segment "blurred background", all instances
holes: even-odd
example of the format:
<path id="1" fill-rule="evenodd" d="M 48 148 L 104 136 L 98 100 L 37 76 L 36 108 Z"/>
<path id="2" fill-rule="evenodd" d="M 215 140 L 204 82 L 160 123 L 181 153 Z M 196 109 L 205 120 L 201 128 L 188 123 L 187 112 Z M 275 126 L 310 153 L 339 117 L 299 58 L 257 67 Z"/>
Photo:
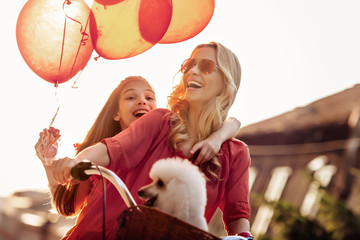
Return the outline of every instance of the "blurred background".
<path id="1" fill-rule="evenodd" d="M 2 76 L 2 85 L 0 92 L 1 126 L 1 149 L 0 154 L 3 172 L 0 176 L 0 239 L 59 239 L 72 225 L 75 219 L 67 219 L 49 211 L 51 208 L 45 173 L 40 162 L 35 155 L 34 146 L 42 129 L 48 127 L 59 107 L 53 126 L 60 129 L 61 136 L 59 157 L 74 155 L 73 143 L 82 141 L 108 96 L 121 80 L 130 75 L 142 75 L 155 87 L 159 107 L 166 107 L 166 97 L 171 91 L 175 74 L 197 44 L 218 40 L 237 54 L 242 66 L 242 81 L 238 95 L 229 115 L 238 118 L 243 126 L 237 137 L 248 144 L 252 157 L 251 182 L 252 232 L 259 239 L 359 239 L 359 123 L 360 44 L 360 2 L 356 0 L 339 1 L 335 0 L 274 0 L 270 1 L 216 0 L 214 15 L 206 28 L 191 40 L 173 44 L 157 44 L 146 52 L 131 58 L 120 60 L 95 59 L 95 53 L 81 74 L 56 88 L 33 73 L 20 55 L 15 36 L 17 17 L 27 0 L 1 0 L 0 5 L 3 12 L 0 17 L 0 25 L 3 32 L 0 47 L 3 55 L 0 61 Z M 218 235 L 224 234 L 220 213 L 218 211 L 210 225 L 210 230 Z M 91 6 L 92 0 L 86 2 Z"/>

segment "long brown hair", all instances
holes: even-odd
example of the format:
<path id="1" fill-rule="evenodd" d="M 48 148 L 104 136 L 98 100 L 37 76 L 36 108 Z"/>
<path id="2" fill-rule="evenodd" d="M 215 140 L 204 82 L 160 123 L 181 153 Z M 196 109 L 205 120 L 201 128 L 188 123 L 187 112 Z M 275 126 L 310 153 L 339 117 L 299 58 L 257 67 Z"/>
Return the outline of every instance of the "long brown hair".
<path id="1" fill-rule="evenodd" d="M 135 80 L 142 80 L 149 84 L 146 80 L 140 76 L 130 76 L 121 81 L 119 85 L 113 90 L 102 109 L 98 115 L 94 123 L 88 132 L 83 142 L 76 145 L 76 154 L 80 153 L 84 149 L 97 143 L 101 141 L 102 139 L 114 136 L 123 130 L 121 127 L 119 122 L 114 120 L 114 115 L 118 112 L 119 106 L 119 101 L 120 95 L 125 85 L 129 82 Z M 79 184 L 73 185 L 68 184 L 64 186 L 62 185 L 58 185 L 54 193 L 53 199 L 53 203 L 60 214 L 68 216 L 76 215 L 78 212 L 74 206 L 76 194 Z"/>
<path id="2" fill-rule="evenodd" d="M 217 96 L 209 101 L 203 108 L 200 113 L 200 116 L 197 135 L 195 139 L 194 144 L 207 138 L 214 132 L 218 130 L 226 119 L 228 112 L 234 101 L 240 84 L 241 76 L 241 69 L 239 61 L 236 55 L 229 49 L 217 42 L 209 42 L 211 43 L 198 45 L 193 51 L 191 55 L 192 57 L 198 48 L 211 47 L 215 49 L 216 53 L 216 59 L 220 69 L 223 74 L 224 88 L 218 97 Z M 168 106 L 173 114 L 171 116 L 172 127 L 168 137 L 168 143 L 173 149 L 177 150 L 178 146 L 190 137 L 187 127 L 188 125 L 187 119 L 189 108 L 189 104 L 185 99 L 183 78 L 182 76 L 180 83 L 174 87 L 172 92 L 168 99 Z M 220 170 L 220 165 L 216 156 L 211 161 L 207 161 L 200 166 L 201 169 L 217 179 L 217 175 Z"/>

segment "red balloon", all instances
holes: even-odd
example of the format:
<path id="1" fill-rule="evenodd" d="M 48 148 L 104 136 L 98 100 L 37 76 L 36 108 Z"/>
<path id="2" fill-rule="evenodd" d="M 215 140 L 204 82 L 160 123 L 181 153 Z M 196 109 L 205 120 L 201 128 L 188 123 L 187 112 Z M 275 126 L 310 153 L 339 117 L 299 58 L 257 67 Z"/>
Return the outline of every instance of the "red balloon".
<path id="1" fill-rule="evenodd" d="M 153 0 L 142 0 L 140 5 L 139 12 L 139 27 L 141 35 L 144 39 L 150 43 L 155 44 L 163 37 L 167 30 L 171 21 L 172 15 L 172 2 L 168 0 L 162 1 L 157 0 L 155 5 Z"/>
<path id="2" fill-rule="evenodd" d="M 17 43 L 21 54 L 27 64 L 38 76 L 51 83 L 63 83 L 70 79 L 85 67 L 91 56 L 93 48 L 90 36 L 89 27 L 90 9 L 86 3 L 82 0 L 29 0 L 24 6 L 19 14 L 16 29 L 16 33 Z"/>
<path id="3" fill-rule="evenodd" d="M 105 5 L 111 5 L 116 4 L 125 0 L 93 0 L 100 4 Z"/>
<path id="4" fill-rule="evenodd" d="M 173 4 L 173 13 L 170 25 L 167 31 L 164 36 L 158 43 L 174 43 L 184 41 L 189 39 L 195 36 L 203 30 L 208 24 L 212 17 L 214 11 L 215 5 L 215 0 L 172 0 Z"/>
<path id="5" fill-rule="evenodd" d="M 132 57 L 144 52 L 149 49 L 163 37 L 170 24 L 172 13 L 172 0 L 142 0 L 120 1 L 114 5 L 115 0 L 111 1 L 112 5 L 105 5 L 106 0 L 94 0 L 92 8 L 95 21 L 91 21 L 91 35 L 95 50 L 102 57 L 108 59 L 120 59 Z"/>

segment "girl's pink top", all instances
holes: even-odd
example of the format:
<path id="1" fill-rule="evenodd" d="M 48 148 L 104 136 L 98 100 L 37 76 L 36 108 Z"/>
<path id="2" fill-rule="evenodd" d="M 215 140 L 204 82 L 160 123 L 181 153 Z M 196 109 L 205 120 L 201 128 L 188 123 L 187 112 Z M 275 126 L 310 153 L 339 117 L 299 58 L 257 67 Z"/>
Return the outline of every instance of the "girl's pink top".
<path id="1" fill-rule="evenodd" d="M 136 202 L 140 205 L 144 202 L 138 198 L 137 192 L 139 188 L 151 182 L 148 174 L 154 162 L 160 159 L 178 156 L 179 157 L 186 158 L 181 151 L 176 152 L 169 147 L 167 143 L 167 137 L 169 130 L 169 121 L 170 111 L 165 109 L 155 109 L 143 116 L 139 119 L 131 124 L 130 127 L 113 137 L 102 141 L 107 147 L 110 158 L 110 164 L 106 167 L 118 175 L 123 181 L 128 188 Z M 242 142 L 235 139 L 231 139 L 223 143 L 218 157 L 221 165 L 219 177 L 219 181 L 213 180 L 207 182 L 207 204 L 205 214 L 207 220 L 209 222 L 218 206 L 223 212 L 223 216 L 225 224 L 240 218 L 245 218 L 249 219 L 250 215 L 248 180 L 249 176 L 250 157 L 247 145 Z M 93 176 L 91 178 L 93 185 L 84 207 L 79 216 L 76 224 L 67 234 L 63 239 L 102 239 L 103 203 L 103 191 L 101 178 Z M 106 239 L 113 239 L 116 234 L 116 221 L 118 217 L 126 207 L 124 202 L 115 187 L 106 180 Z"/>

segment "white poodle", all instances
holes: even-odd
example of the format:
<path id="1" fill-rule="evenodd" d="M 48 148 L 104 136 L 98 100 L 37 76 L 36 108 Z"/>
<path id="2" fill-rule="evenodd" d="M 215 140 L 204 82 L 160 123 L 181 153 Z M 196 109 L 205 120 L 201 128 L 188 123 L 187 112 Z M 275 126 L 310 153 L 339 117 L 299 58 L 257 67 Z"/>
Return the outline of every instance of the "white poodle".
<path id="1" fill-rule="evenodd" d="M 206 231 L 208 230 L 206 221 L 204 215 L 207 198 L 206 197 L 206 181 L 204 176 L 197 166 L 193 165 L 190 161 L 179 158 L 169 158 L 157 161 L 151 168 L 149 175 L 153 182 L 150 184 L 142 187 L 138 192 L 139 197 L 143 199 L 149 199 L 144 205 L 156 207 L 161 211 L 178 218 L 195 226 Z"/>

